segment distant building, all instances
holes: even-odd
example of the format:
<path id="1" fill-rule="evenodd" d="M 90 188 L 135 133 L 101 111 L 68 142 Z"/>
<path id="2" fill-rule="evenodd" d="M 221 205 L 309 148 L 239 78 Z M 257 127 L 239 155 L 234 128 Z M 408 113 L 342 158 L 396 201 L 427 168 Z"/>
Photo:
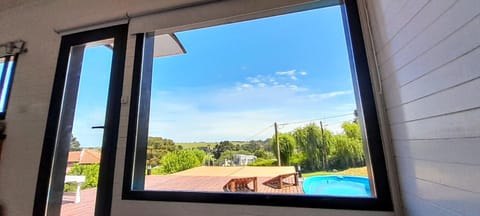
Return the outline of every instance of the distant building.
<path id="1" fill-rule="evenodd" d="M 67 164 L 67 172 L 76 164 L 96 164 L 100 163 L 101 153 L 99 150 L 91 149 L 83 149 L 80 151 L 75 151 L 69 152 Z"/>
<path id="2" fill-rule="evenodd" d="M 235 154 L 233 156 L 233 164 L 239 166 L 244 166 L 254 162 L 255 160 L 256 162 L 257 157 L 253 155 Z"/>

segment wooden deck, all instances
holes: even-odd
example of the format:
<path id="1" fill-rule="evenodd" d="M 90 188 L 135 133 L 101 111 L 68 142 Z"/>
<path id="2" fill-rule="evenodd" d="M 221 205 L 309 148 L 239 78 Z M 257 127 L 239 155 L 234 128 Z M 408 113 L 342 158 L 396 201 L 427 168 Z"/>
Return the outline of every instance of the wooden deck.
<path id="1" fill-rule="evenodd" d="M 86 189 L 81 191 L 81 199 L 80 203 L 74 203 L 75 196 L 73 195 L 63 196 L 63 200 L 61 210 L 61 215 L 64 216 L 69 216 L 90 215 L 94 215 L 94 210 L 96 195 L 96 188 L 92 188 L 90 189 Z"/>
<path id="2" fill-rule="evenodd" d="M 157 190 L 182 191 L 210 192 L 223 192 L 223 186 L 231 179 L 239 176 L 229 176 L 231 177 L 219 176 L 212 177 L 206 176 L 170 176 L 149 176 L 146 180 L 145 189 L 154 191 Z M 303 189 L 302 191 L 301 185 L 295 186 L 289 186 L 282 189 L 276 189 L 262 184 L 274 177 L 257 177 L 258 181 L 258 193 L 293 194 L 303 194 Z M 293 178 L 287 180 L 288 182 L 293 183 Z"/>
<path id="3" fill-rule="evenodd" d="M 302 185 L 292 186 L 288 186 L 281 189 L 277 189 L 264 185 L 263 183 L 281 174 L 294 173 L 294 167 L 199 167 L 169 175 L 156 175 L 146 176 L 145 183 L 145 189 L 155 191 L 155 190 L 182 191 L 211 192 L 223 192 L 223 187 L 231 178 L 253 177 L 257 177 L 258 181 L 258 193 L 283 194 L 303 194 Z M 76 204 L 73 202 L 74 196 L 64 196 L 64 200 L 62 207 L 61 215 L 93 215 L 96 195 L 96 189 L 81 190 L 81 202 Z M 284 180 L 290 183 L 294 183 L 294 177 Z"/>

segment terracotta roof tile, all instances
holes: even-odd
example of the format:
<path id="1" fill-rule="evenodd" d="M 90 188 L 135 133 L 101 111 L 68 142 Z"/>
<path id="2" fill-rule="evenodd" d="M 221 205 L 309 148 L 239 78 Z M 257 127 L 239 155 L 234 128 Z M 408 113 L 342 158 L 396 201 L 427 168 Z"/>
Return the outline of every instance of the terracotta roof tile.
<path id="1" fill-rule="evenodd" d="M 81 151 L 71 151 L 73 152 L 69 152 L 68 157 L 68 163 L 75 163 L 80 161 L 80 159 Z"/>
<path id="2" fill-rule="evenodd" d="M 100 151 L 91 149 L 83 149 L 82 152 L 79 163 L 82 164 L 91 164 L 100 163 L 101 154 Z"/>

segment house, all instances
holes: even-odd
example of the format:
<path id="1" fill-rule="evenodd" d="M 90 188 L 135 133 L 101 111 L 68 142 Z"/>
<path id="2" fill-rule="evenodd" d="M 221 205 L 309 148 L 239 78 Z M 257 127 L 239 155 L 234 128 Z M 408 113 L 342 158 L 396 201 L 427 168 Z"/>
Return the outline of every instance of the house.
<path id="1" fill-rule="evenodd" d="M 234 154 L 233 157 L 233 164 L 237 165 L 238 166 L 244 166 L 254 162 L 257 158 L 256 156 L 252 155 L 238 154 Z"/>
<path id="2" fill-rule="evenodd" d="M 78 164 L 98 164 L 100 163 L 101 153 L 99 150 L 93 149 L 83 149 L 80 151 L 75 151 L 69 152 L 68 156 L 67 165 L 67 172 L 70 170 L 73 165 Z"/>
<path id="3" fill-rule="evenodd" d="M 61 105 L 50 99 L 61 96 L 55 89 L 64 86 L 55 82 L 65 77 L 55 75 L 61 47 L 62 36 L 126 23 L 130 26 L 127 38 L 125 68 L 123 87 L 117 105 L 121 106 L 119 117 L 110 120 L 119 121 L 118 138 L 114 142 L 117 151 L 109 152 L 113 157 L 106 161 L 111 166 L 112 188 L 102 193 L 111 199 L 111 215 L 207 215 L 211 216 L 230 215 L 304 216 L 308 215 L 351 216 L 369 215 L 386 216 L 458 215 L 467 216 L 480 215 L 480 156 L 480 96 L 480 0 L 439 1 L 413 0 L 356 0 L 366 50 L 373 88 L 386 161 L 385 165 L 394 208 L 386 211 L 341 209 L 341 205 L 328 208 L 284 207 L 252 204 L 248 205 L 184 202 L 168 202 L 127 199 L 122 196 L 123 184 L 131 89 L 135 40 L 134 34 L 158 27 L 168 32 L 195 25 L 203 27 L 245 16 L 256 17 L 272 15 L 272 11 L 283 13 L 305 9 L 312 3 L 336 4 L 336 0 L 288 0 L 282 1 L 260 0 L 176 0 L 165 1 L 133 0 L 102 1 L 94 0 L 21 0 L 1 0 L 0 5 L 0 44 L 23 39 L 28 52 L 19 55 L 9 96 L 7 112 L 2 120 L 6 127 L 0 151 L 0 215 L 10 216 L 23 215 L 42 215 L 46 207 L 40 204 L 46 192 L 41 190 L 42 183 L 50 179 L 41 170 L 50 168 L 48 161 L 52 156 L 51 136 L 47 133 L 55 122 L 54 114 L 61 111 Z M 4 46 L 0 46 L 0 53 L 4 53 Z"/>

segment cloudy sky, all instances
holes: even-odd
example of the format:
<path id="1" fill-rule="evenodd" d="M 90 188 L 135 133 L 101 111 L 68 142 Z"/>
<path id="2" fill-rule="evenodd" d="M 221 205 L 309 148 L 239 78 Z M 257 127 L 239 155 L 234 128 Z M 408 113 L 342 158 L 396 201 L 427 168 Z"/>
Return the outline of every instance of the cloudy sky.
<path id="1" fill-rule="evenodd" d="M 353 110 L 356 108 L 340 7 L 331 7 L 251 21 L 175 33 L 186 50 L 187 54 L 154 59 L 154 66 L 149 131 L 149 136 L 159 136 L 172 139 L 177 142 L 265 139 L 273 135 L 273 123 L 293 123 L 280 126 L 280 132 L 287 132 L 311 122 L 318 123 L 322 118 L 328 129 L 339 132 L 341 121 L 353 120 Z M 92 101 L 98 101 L 102 98 L 106 98 L 106 91 L 100 89 L 102 83 L 108 83 L 108 73 L 109 61 L 98 59 L 111 58 L 111 52 L 106 48 L 100 47 L 87 49 L 83 74 L 85 96 L 79 95 L 78 117 L 75 121 L 74 134 L 79 139 L 82 146 L 97 146 L 101 140 L 101 131 L 89 129 L 93 125 L 102 125 L 104 106 L 94 105 Z M 338 115 L 343 116 L 338 118 L 327 118 Z"/>

